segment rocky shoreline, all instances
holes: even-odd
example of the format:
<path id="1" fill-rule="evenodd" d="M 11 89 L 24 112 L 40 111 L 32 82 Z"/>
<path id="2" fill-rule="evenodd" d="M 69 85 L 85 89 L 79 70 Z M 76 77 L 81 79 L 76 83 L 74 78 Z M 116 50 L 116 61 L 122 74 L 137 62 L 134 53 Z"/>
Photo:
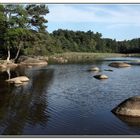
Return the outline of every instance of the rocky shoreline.
<path id="1" fill-rule="evenodd" d="M 7 62 L 3 60 L 3 63 L 0 63 L 0 71 L 6 71 L 8 69 L 14 69 L 18 67 L 26 67 L 41 66 L 47 66 L 48 64 L 47 60 L 45 57 L 44 59 L 38 58 L 28 57 L 24 56 L 23 58 L 23 56 L 17 61 L 19 62 L 15 63 L 11 60 L 12 61 Z"/>

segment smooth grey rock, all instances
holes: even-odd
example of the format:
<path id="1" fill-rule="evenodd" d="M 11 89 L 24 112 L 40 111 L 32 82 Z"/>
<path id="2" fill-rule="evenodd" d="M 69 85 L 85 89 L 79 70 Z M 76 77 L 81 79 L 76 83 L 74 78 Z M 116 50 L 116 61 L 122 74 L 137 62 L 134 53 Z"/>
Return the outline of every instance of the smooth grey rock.
<path id="1" fill-rule="evenodd" d="M 89 71 L 99 71 L 101 70 L 97 67 L 93 67 L 88 70 Z"/>
<path id="2" fill-rule="evenodd" d="M 131 67 L 131 65 L 123 62 L 113 62 L 108 65 L 112 67 L 118 68 Z"/>
<path id="3" fill-rule="evenodd" d="M 103 74 L 99 75 L 95 75 L 94 78 L 99 79 L 108 79 L 108 76 L 107 76 Z"/>
<path id="4" fill-rule="evenodd" d="M 6 82 L 11 83 L 17 84 L 21 84 L 25 82 L 28 82 L 29 80 L 29 78 L 25 76 L 21 76 L 17 77 L 6 80 Z"/>
<path id="5" fill-rule="evenodd" d="M 119 115 L 129 116 L 140 117 L 140 96 L 135 96 L 130 98 L 129 98 L 125 100 L 112 110 L 113 113 Z"/>

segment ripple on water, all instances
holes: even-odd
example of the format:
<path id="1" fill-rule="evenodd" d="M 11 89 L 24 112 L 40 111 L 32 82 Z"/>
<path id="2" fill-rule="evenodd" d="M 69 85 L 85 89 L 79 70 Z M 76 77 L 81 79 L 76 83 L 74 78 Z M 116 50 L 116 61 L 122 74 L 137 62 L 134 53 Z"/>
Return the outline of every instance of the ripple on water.
<path id="1" fill-rule="evenodd" d="M 26 75 L 30 77 L 30 81 L 28 85 L 21 87 L 8 86 L 3 83 L 2 78 L 0 81 L 0 92 L 1 90 L 0 99 L 0 134 L 62 134 L 76 134 L 103 135 L 108 134 L 106 135 L 139 134 L 140 132 L 140 126 L 135 126 L 130 125 L 111 113 L 112 108 L 113 108 L 125 99 L 135 95 L 139 95 L 140 87 L 140 81 L 139 66 L 133 66 L 130 68 L 126 68 L 122 69 L 112 68 L 114 72 L 104 71 L 102 70 L 111 68 L 107 65 L 112 61 L 105 61 L 92 64 L 80 64 L 58 65 L 52 65 L 45 67 L 41 69 L 32 69 L 24 70 L 20 71 L 19 75 Z M 91 67 L 96 65 L 103 71 L 99 73 L 103 73 L 109 76 L 109 79 L 101 81 L 94 78 L 95 73 L 86 71 Z"/>

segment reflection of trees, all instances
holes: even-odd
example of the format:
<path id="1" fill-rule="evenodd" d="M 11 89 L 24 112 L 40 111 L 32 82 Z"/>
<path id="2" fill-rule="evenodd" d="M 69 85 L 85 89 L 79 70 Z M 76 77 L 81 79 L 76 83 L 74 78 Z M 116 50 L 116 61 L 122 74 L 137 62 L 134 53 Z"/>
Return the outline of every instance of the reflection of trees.
<path id="1" fill-rule="evenodd" d="M 44 71 L 40 72 L 40 71 L 37 72 L 37 76 L 34 76 L 33 79 L 32 84 L 30 90 L 33 90 L 29 92 L 32 92 L 32 105 L 30 112 L 31 112 L 30 115 L 31 115 L 30 118 L 32 118 L 32 122 L 33 124 L 40 123 L 43 125 L 45 125 L 46 121 L 46 117 L 44 116 L 46 111 L 47 97 L 45 96 L 47 96 L 46 92 L 47 92 L 48 85 L 49 85 L 53 75 L 53 71 L 51 70 L 47 70 L 49 71 Z"/>
<path id="2" fill-rule="evenodd" d="M 47 88 L 48 88 L 53 77 L 53 70 L 38 70 L 32 71 L 32 76 L 30 76 L 30 81 L 28 85 L 19 87 L 15 87 L 7 84 L 8 85 L 3 85 L 4 87 L 9 86 L 8 88 L 4 88 L 3 92 L 0 93 L 0 133 L 3 134 L 21 134 L 23 133 L 23 129 L 28 125 L 35 126 L 35 125 L 39 125 L 43 127 L 43 125 L 46 125 L 49 115 L 48 115 L 46 110 L 47 106 Z M 2 83 L 1 80 L 0 83 Z"/>

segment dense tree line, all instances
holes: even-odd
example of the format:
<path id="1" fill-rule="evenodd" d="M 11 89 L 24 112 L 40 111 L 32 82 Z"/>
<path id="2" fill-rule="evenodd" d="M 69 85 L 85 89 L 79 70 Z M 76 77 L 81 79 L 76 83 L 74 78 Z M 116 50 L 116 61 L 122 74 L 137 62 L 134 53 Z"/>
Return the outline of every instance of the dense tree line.
<path id="1" fill-rule="evenodd" d="M 103 53 L 101 52 L 108 53 L 140 53 L 140 38 L 130 40 L 118 41 L 114 40 L 116 39 L 102 38 L 102 33 L 95 33 L 91 31 L 83 32 L 85 31 L 75 31 L 59 29 L 58 30 L 51 32 L 53 33 L 48 33 L 47 31 L 42 34 L 41 37 L 39 41 L 36 41 L 36 43 L 33 48 L 32 45 L 24 50 L 24 54 L 35 55 L 47 55 L 55 53 L 70 52 L 92 52 Z"/>
<path id="2" fill-rule="evenodd" d="M 55 46 L 59 48 L 61 48 L 62 51 L 68 51 L 85 52 L 100 52 L 117 53 L 140 53 L 140 38 L 132 39 L 133 40 L 116 41 L 115 39 L 103 38 L 102 39 L 102 34 L 97 32 L 95 33 L 91 31 L 83 32 L 85 31 L 78 31 L 64 30 L 60 29 L 56 31 L 55 31 L 49 35 L 53 38 L 53 39 L 55 42 Z"/>
<path id="3" fill-rule="evenodd" d="M 72 31 L 59 29 L 59 30 L 53 32 L 51 35 L 55 40 L 55 42 L 56 46 L 60 48 L 64 51 L 68 51 L 85 52 L 117 52 L 117 42 L 115 40 L 107 39 L 102 39 L 102 34 L 97 32 L 95 33 L 91 31 L 83 32 L 85 31 Z"/>
<path id="4" fill-rule="evenodd" d="M 38 4 L 32 4 L 30 5 L 0 5 L 0 57 L 6 57 L 8 62 L 11 57 L 14 61 L 18 58 L 20 54 L 31 55 L 46 55 L 54 53 L 69 52 L 97 52 L 120 53 L 140 53 L 140 38 L 130 40 L 118 41 L 111 39 L 107 38 L 103 38 L 101 33 L 90 31 L 90 30 L 86 32 L 82 31 L 76 31 L 59 29 L 50 33 L 47 32 L 47 28 L 46 23 L 48 22 L 46 18 L 46 14 L 50 12 L 46 5 Z"/>

